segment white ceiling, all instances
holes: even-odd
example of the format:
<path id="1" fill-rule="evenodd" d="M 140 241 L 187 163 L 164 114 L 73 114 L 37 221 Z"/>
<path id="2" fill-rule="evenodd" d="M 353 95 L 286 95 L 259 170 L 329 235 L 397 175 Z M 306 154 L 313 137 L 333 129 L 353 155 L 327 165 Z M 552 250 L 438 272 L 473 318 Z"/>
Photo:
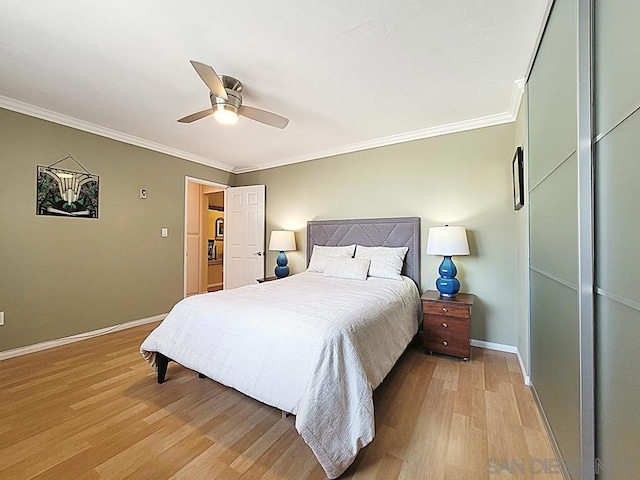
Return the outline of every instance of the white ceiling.
<path id="1" fill-rule="evenodd" d="M 526 75 L 550 0 L 249 0 L 245 1 L 179 0 L 0 0 L 0 106 L 235 172 L 249 171 L 512 120 L 520 98 L 521 79 Z M 190 124 L 176 123 L 177 119 L 210 106 L 208 90 L 188 61 L 196 60 L 213 66 L 217 73 L 234 76 L 244 84 L 244 104 L 271 111 L 291 119 L 284 131 L 243 118 L 234 126 L 219 125 L 211 116 Z"/>

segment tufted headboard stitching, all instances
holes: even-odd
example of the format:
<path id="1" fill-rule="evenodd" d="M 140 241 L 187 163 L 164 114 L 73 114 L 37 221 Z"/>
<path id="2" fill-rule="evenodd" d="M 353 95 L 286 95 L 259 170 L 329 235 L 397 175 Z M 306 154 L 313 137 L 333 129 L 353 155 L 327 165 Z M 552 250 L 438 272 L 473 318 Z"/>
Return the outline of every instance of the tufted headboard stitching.
<path id="1" fill-rule="evenodd" d="M 396 218 L 354 219 L 344 220 L 316 220 L 307 222 L 307 266 L 309 263 L 314 245 L 327 246 L 339 246 L 355 244 L 365 246 L 408 247 L 402 274 L 412 278 L 420 289 L 420 217 L 398 217 Z"/>

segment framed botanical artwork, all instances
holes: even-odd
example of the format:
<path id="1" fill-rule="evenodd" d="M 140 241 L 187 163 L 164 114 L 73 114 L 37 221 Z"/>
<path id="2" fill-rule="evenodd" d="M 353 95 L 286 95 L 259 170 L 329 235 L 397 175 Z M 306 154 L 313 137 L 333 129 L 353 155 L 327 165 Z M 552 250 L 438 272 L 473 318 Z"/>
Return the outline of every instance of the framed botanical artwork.
<path id="1" fill-rule="evenodd" d="M 222 218 L 218 218 L 215 222 L 215 240 L 223 240 L 224 238 L 224 219 Z"/>
<path id="2" fill-rule="evenodd" d="M 517 211 L 524 206 L 524 183 L 523 160 L 523 150 L 521 146 L 518 146 L 514 155 L 512 163 L 513 194 L 514 209 Z"/>

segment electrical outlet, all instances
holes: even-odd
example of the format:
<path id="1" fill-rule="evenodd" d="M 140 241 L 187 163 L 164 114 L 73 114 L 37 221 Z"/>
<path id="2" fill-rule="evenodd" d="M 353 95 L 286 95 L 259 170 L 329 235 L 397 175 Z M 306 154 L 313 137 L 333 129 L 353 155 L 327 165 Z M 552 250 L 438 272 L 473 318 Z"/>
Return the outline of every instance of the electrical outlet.
<path id="1" fill-rule="evenodd" d="M 139 192 L 140 198 L 141 199 L 146 199 L 147 197 L 147 190 L 142 188 L 141 188 Z"/>
<path id="2" fill-rule="evenodd" d="M 162 228 L 161 231 L 161 236 L 164 237 L 168 237 L 168 228 Z"/>
<path id="3" fill-rule="evenodd" d="M 4 324 L 4 312 L 0 312 L 0 326 L 3 326 Z"/>

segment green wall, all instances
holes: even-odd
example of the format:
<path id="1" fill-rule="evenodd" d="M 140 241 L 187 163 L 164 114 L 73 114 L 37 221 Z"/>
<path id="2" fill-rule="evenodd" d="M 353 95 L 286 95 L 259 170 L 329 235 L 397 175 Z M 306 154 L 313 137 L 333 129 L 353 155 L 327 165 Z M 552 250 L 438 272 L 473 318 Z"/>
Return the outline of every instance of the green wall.
<path id="1" fill-rule="evenodd" d="M 294 273 L 305 269 L 306 220 L 398 216 L 421 216 L 421 290 L 433 289 L 441 257 L 425 255 L 428 227 L 446 224 L 464 225 L 468 230 L 471 256 L 455 258 L 463 291 L 477 294 L 477 300 L 473 307 L 471 334 L 474 339 L 515 346 L 517 339 L 517 294 L 516 277 L 517 251 L 516 214 L 513 209 L 511 165 L 515 144 L 514 123 L 415 141 L 238 175 L 237 185 L 266 184 L 267 237 L 273 229 L 295 229 L 298 251 L 288 253 L 290 267 Z M 269 252 L 266 265 L 267 273 L 275 266 L 276 252 Z"/>
<path id="2" fill-rule="evenodd" d="M 226 172 L 6 110 L 0 109 L 0 226 L 0 311 L 5 311 L 5 325 L 0 327 L 0 351 L 21 347 L 166 313 L 183 295 L 184 186 L 186 175 L 225 184 L 233 184 L 233 176 Z M 35 198 L 36 165 L 50 165 L 69 154 L 79 161 L 91 172 L 100 176 L 99 219 L 88 219 L 36 216 Z M 74 163 L 66 160 L 60 167 L 79 170 Z M 147 188 L 147 200 L 139 200 L 139 188 Z M 169 228 L 169 236 L 163 239 L 159 233 L 163 227 Z"/>
<path id="3" fill-rule="evenodd" d="M 293 273 L 305 270 L 305 225 L 311 219 L 404 216 L 419 216 L 422 220 L 421 289 L 433 289 L 440 258 L 425 255 L 428 227 L 447 223 L 466 226 L 472 255 L 456 258 L 463 290 L 478 295 L 473 311 L 472 338 L 512 346 L 518 342 L 517 241 L 517 214 L 512 207 L 511 161 L 515 145 L 514 124 L 479 129 L 238 175 L 229 173 L 9 111 L 0 110 L 3 141 L 0 147 L 0 165 L 4 172 L 0 197 L 0 221 L 9 227 L 0 238 L 0 311 L 5 311 L 5 326 L 0 328 L 0 352 L 165 313 L 183 296 L 184 177 L 190 176 L 229 185 L 266 184 L 267 233 L 282 228 L 297 230 L 298 251 L 288 254 Z M 70 153 L 100 178 L 100 218 L 96 220 L 35 216 L 35 166 L 51 164 Z M 267 273 L 275 264 L 276 252 L 268 252 Z M 147 188 L 148 200 L 138 199 L 139 188 Z M 169 228 L 169 238 L 160 238 L 160 228 Z"/>

